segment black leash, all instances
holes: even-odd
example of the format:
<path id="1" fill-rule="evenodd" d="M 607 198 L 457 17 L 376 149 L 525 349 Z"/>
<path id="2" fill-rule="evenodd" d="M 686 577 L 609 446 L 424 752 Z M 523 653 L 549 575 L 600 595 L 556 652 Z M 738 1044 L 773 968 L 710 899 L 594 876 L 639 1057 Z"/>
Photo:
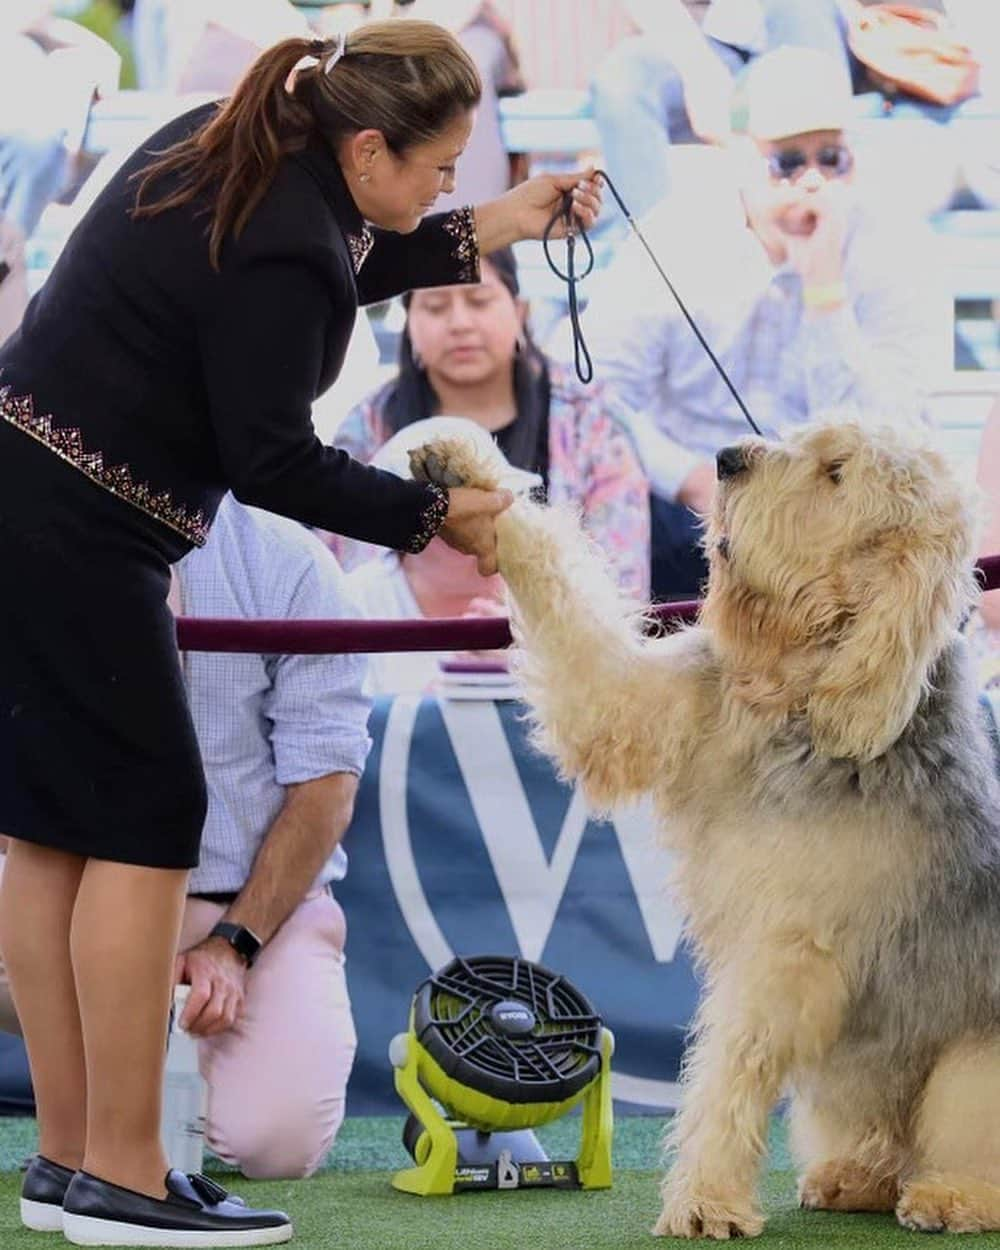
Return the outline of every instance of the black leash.
<path id="1" fill-rule="evenodd" d="M 542 243 L 546 260 L 553 273 L 561 280 L 567 283 L 567 297 L 574 344 L 574 362 L 577 375 L 585 385 L 593 380 L 593 364 L 580 327 L 577 284 L 589 275 L 594 267 L 594 255 L 592 246 L 586 232 L 579 227 L 572 215 L 572 196 L 567 192 L 563 197 L 563 203 L 550 220 L 543 234 Z M 567 264 L 565 273 L 559 269 L 551 254 L 550 245 L 551 232 L 561 220 L 565 223 L 566 231 Z M 575 246 L 578 238 L 582 240 L 587 252 L 587 263 L 583 273 L 577 274 L 575 270 Z"/>
<path id="2" fill-rule="evenodd" d="M 542 240 L 545 257 L 551 271 L 568 286 L 568 305 L 574 343 L 574 359 L 577 376 L 585 384 L 593 380 L 593 363 L 580 326 L 577 284 L 589 275 L 594 267 L 594 253 L 587 233 L 574 221 L 572 195 L 566 192 L 561 206 L 553 215 L 545 229 Z M 695 335 L 729 390 L 750 427 L 758 435 L 762 434 L 736 388 L 708 343 L 649 245 L 606 172 L 598 169 L 595 173 L 606 183 L 632 230 L 649 256 Z M 550 246 L 552 230 L 561 222 L 566 226 L 567 263 L 565 272 L 559 269 L 552 256 Z M 575 248 L 578 239 L 582 240 L 587 252 L 587 265 L 582 273 L 576 274 Z"/>

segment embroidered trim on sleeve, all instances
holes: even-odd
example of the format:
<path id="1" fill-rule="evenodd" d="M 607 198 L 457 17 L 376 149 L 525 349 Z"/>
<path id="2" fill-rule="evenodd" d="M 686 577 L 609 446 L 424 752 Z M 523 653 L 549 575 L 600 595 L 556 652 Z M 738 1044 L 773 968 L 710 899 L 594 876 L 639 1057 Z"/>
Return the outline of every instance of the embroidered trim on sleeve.
<path id="1" fill-rule="evenodd" d="M 446 489 L 434 483 L 428 483 L 427 487 L 433 497 L 421 512 L 417 531 L 403 549 L 409 554 L 419 554 L 438 532 L 443 524 L 449 510 L 449 495 Z"/>
<path id="2" fill-rule="evenodd" d="M 451 255 L 459 264 L 458 281 L 462 283 L 476 283 L 480 281 L 479 244 L 475 226 L 474 212 L 472 206 L 464 206 L 452 211 L 443 222 L 443 229 L 453 240 Z"/>

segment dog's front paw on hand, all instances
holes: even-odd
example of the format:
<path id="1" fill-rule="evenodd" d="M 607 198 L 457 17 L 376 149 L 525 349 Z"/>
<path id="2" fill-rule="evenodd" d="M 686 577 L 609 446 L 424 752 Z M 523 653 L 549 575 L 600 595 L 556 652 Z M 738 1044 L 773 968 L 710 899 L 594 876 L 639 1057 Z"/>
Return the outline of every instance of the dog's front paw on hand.
<path id="1" fill-rule="evenodd" d="M 665 1196 L 663 1211 L 653 1230 L 655 1236 L 727 1240 L 739 1237 L 756 1237 L 764 1230 L 764 1219 L 753 1206 L 723 1199 L 669 1194 Z"/>
<path id="2" fill-rule="evenodd" d="M 435 483 L 444 487 L 471 487 L 488 490 L 495 490 L 499 483 L 502 466 L 487 459 L 471 442 L 459 437 L 437 439 L 409 451 L 411 473 L 416 480 Z"/>

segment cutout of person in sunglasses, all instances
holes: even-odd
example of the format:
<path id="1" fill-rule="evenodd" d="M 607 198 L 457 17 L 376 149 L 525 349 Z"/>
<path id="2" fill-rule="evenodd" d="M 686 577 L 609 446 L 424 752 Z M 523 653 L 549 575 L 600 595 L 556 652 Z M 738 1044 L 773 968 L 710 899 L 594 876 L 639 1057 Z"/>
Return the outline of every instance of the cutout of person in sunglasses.
<path id="1" fill-rule="evenodd" d="M 734 103 L 734 116 L 745 115 L 746 136 L 724 153 L 693 149 L 692 156 L 714 159 L 715 178 L 704 159 L 690 164 L 691 176 L 641 222 L 643 233 L 766 437 L 774 438 L 819 417 L 924 429 L 926 394 L 946 367 L 951 333 L 933 236 L 923 223 L 896 215 L 886 220 L 864 194 L 862 169 L 856 172 L 845 129 L 851 114 L 850 84 L 837 60 L 815 49 L 785 47 L 763 54 L 749 66 Z M 715 484 L 715 451 L 750 432 L 740 410 L 637 240 L 629 239 L 590 287 L 583 325 L 597 376 L 632 412 L 632 433 L 651 484 L 652 584 L 655 599 L 695 597 L 707 575 L 699 516 L 709 509 Z M 567 354 L 561 331 L 551 353 Z"/>

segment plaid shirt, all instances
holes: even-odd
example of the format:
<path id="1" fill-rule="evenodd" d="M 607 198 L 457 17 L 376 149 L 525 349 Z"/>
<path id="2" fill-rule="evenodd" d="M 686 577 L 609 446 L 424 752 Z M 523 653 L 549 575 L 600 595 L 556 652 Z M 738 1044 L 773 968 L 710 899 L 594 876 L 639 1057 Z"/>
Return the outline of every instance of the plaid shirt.
<path id="1" fill-rule="evenodd" d="M 199 866 L 190 876 L 190 893 L 235 892 L 244 886 L 258 850 L 284 803 L 285 786 L 339 772 L 362 773 L 370 743 L 366 730 L 370 703 L 362 692 L 367 662 L 362 655 L 274 655 L 186 652 L 183 660 L 190 705 L 208 780 L 209 802 Z M 356 618 L 359 614 L 345 587 L 343 574 L 323 544 L 299 524 L 238 503 L 231 495 L 224 496 L 205 547 L 191 551 L 178 565 L 182 614 L 195 617 L 289 619 Z M 338 847 L 321 871 L 316 886 L 344 878 L 347 866 L 346 853 Z"/>

